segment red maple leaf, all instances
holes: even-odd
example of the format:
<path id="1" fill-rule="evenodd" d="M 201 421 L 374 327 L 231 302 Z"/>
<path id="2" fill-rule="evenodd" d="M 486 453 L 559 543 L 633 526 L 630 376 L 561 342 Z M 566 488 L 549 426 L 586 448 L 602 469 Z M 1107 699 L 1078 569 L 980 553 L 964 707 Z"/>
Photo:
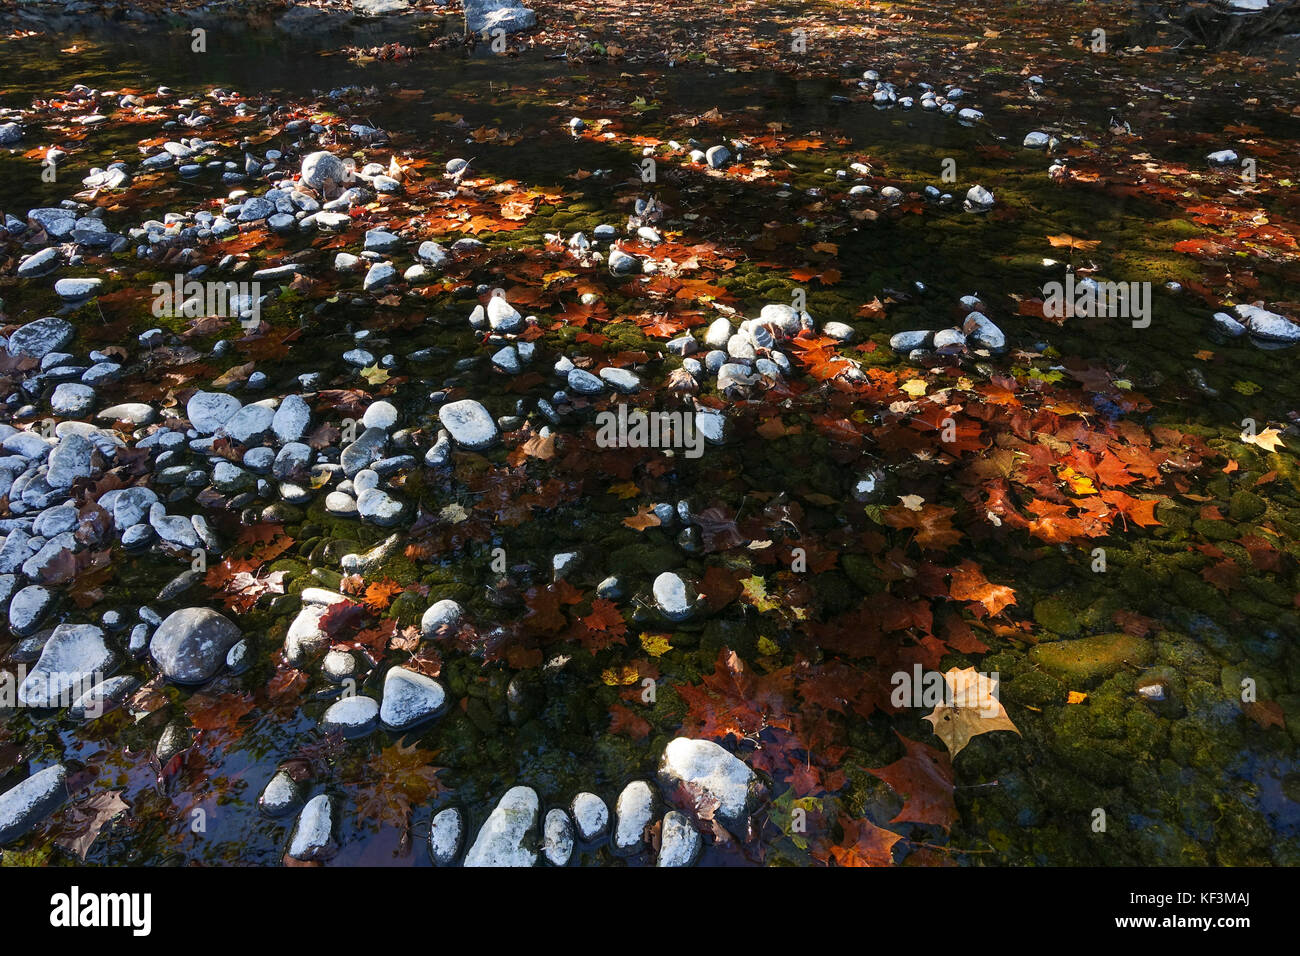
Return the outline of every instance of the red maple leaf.
<path id="1" fill-rule="evenodd" d="M 893 846 L 902 839 L 901 835 L 877 826 L 866 818 L 854 819 L 843 813 L 839 820 L 844 833 L 843 842 L 830 848 L 830 854 L 838 866 L 855 867 L 888 866 L 893 864 Z"/>
<path id="2" fill-rule="evenodd" d="M 951 581 L 950 596 L 955 600 L 971 601 L 980 604 L 984 612 L 991 614 L 998 614 L 1007 606 L 1017 603 L 1013 589 L 1004 585 L 998 585 L 988 581 L 978 566 L 973 561 L 963 560 L 959 566 L 951 570 Z"/>
<path id="3" fill-rule="evenodd" d="M 891 823 L 912 822 L 936 825 L 948 830 L 958 815 L 954 799 L 954 777 L 950 759 L 947 753 L 904 737 L 895 730 L 896 735 L 906 750 L 906 756 L 882 768 L 865 768 L 869 772 L 883 780 L 905 800 L 903 807 Z"/>
<path id="4" fill-rule="evenodd" d="M 630 709 L 622 704 L 615 703 L 610 706 L 610 713 L 612 718 L 609 728 L 609 732 L 617 735 L 626 736 L 638 741 L 648 738 L 652 728 L 648 721 L 636 714 Z"/>

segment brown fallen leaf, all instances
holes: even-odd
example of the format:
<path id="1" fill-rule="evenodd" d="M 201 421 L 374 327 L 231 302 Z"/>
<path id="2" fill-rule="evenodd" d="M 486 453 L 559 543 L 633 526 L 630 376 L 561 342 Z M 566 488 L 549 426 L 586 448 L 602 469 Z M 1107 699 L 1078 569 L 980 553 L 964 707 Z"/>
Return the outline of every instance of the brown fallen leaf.
<path id="1" fill-rule="evenodd" d="M 1100 240 L 1083 240 L 1068 234 L 1059 234 L 1057 235 L 1048 235 L 1047 239 L 1052 247 L 1061 247 L 1086 251 L 1096 249 L 1100 244 Z"/>
<path id="2" fill-rule="evenodd" d="M 997 697 L 997 680 L 976 671 L 973 666 L 963 669 L 953 668 L 944 674 L 950 703 L 939 704 L 925 719 L 931 723 L 935 733 L 945 744 L 953 758 L 976 736 L 995 730 L 1007 730 L 1020 734 Z"/>
<path id="3" fill-rule="evenodd" d="M 130 809 L 130 805 L 123 800 L 120 791 L 107 791 L 95 794 L 71 806 L 64 812 L 59 833 L 53 839 L 56 844 L 73 853 L 84 863 L 87 853 L 105 825 L 122 812 Z"/>
<path id="4" fill-rule="evenodd" d="M 651 527 L 659 526 L 662 522 L 654 512 L 651 505 L 643 505 L 638 510 L 637 514 L 623 519 L 623 523 L 634 530 L 641 531 Z"/>
<path id="5" fill-rule="evenodd" d="M 1280 705 L 1273 701 L 1253 701 L 1243 703 L 1242 709 L 1246 716 L 1253 720 L 1262 728 L 1266 729 L 1270 726 L 1276 726 L 1285 730 L 1286 725 L 1284 713 Z"/>

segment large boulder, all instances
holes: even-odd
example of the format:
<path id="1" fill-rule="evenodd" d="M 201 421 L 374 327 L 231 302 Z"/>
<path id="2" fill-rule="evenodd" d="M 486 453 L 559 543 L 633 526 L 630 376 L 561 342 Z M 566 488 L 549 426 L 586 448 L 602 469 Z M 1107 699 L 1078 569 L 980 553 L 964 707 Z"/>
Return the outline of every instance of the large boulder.
<path id="1" fill-rule="evenodd" d="M 9 336 L 8 351 L 10 355 L 21 357 L 42 358 L 48 353 L 61 349 L 71 341 L 75 334 L 75 327 L 69 322 L 59 317 L 45 317 L 23 325 Z"/>
<path id="2" fill-rule="evenodd" d="M 68 796 L 66 784 L 67 771 L 64 766 L 56 764 L 32 775 L 0 795 L 0 845 L 5 845 L 21 837 L 65 802 Z"/>
<path id="3" fill-rule="evenodd" d="M 303 160 L 301 166 L 301 182 L 315 191 L 327 197 L 331 197 L 343 188 L 350 179 L 350 171 L 343 161 L 329 151 L 318 151 L 307 155 Z"/>
<path id="4" fill-rule="evenodd" d="M 116 664 L 116 657 L 106 643 L 103 631 L 98 627 L 88 624 L 58 625 L 43 648 L 39 659 L 18 689 L 17 696 L 20 703 L 29 707 L 66 707 L 110 673 Z"/>
<path id="5" fill-rule="evenodd" d="M 499 28 L 508 33 L 530 29 L 536 25 L 536 16 L 532 10 L 510 0 L 464 0 L 463 5 L 467 30 L 473 33 L 490 32 Z"/>
<path id="6" fill-rule="evenodd" d="M 535 791 L 525 786 L 516 786 L 505 793 L 483 826 L 465 858 L 464 867 L 499 867 L 534 866 L 537 860 L 537 852 L 528 845 L 528 839 L 537 824 L 539 808 L 539 798 Z"/>
<path id="7" fill-rule="evenodd" d="M 685 795 L 696 808 L 712 807 L 714 819 L 739 836 L 745 833 L 749 816 L 761 793 L 761 785 L 755 773 L 742 761 L 713 741 L 680 737 L 671 741 L 665 749 L 659 768 L 659 782 L 666 792 Z"/>
<path id="8" fill-rule="evenodd" d="M 196 684 L 204 682 L 216 674 L 231 647 L 241 639 L 240 629 L 226 617 L 208 608 L 194 607 L 180 610 L 168 616 L 156 630 L 151 640 L 150 649 L 153 658 L 167 678 L 180 684 Z"/>

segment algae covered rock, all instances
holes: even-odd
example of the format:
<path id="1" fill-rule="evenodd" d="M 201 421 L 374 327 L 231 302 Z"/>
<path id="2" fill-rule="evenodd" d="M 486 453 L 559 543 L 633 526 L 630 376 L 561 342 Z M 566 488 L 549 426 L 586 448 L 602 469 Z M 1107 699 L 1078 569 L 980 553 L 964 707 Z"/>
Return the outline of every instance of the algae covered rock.
<path id="1" fill-rule="evenodd" d="M 1037 645 L 1030 652 L 1031 658 L 1050 674 L 1063 680 L 1087 681 L 1109 676 L 1126 664 L 1147 665 L 1153 660 L 1155 653 L 1154 644 L 1149 640 L 1121 632 L 1117 632 L 1072 640 Z"/>

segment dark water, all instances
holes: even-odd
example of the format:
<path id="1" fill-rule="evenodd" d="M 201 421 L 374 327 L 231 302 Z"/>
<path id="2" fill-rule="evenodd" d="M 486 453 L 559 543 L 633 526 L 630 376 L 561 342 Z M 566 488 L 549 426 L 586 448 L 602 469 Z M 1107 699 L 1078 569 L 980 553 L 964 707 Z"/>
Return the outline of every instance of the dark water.
<path id="1" fill-rule="evenodd" d="M 798 167 L 789 185 L 720 181 L 663 188 L 678 208 L 699 211 L 695 239 L 727 243 L 805 215 L 802 200 L 780 192 L 834 183 L 826 173 L 861 158 L 914 186 L 939 185 L 942 159 L 959 157 L 961 185 L 982 181 L 1016 216 L 985 220 L 952 209 L 859 225 L 836 235 L 843 282 L 811 292 L 809 309 L 821 320 L 852 321 L 878 342 L 903 329 L 940 327 L 960 295 L 1032 294 L 1046 277 L 1044 236 L 1061 233 L 1103 238 L 1117 278 L 1154 283 L 1152 329 L 1085 320 L 1057 328 L 1004 313 L 996 316 L 1014 340 L 1115 369 L 1139 384 L 1155 406 L 1137 418 L 1225 440 L 1246 416 L 1275 420 L 1300 403 L 1293 355 L 1237 347 L 1203 373 L 1216 398 L 1190 388 L 1186 373 L 1203 341 L 1205 306 L 1161 289 L 1165 280 L 1194 278 L 1196 267 L 1169 247 L 1186 234 L 1170 207 L 1131 196 L 1057 188 L 1044 176 L 1045 158 L 1015 147 L 1048 110 L 995 111 L 988 96 L 980 103 L 994 122 L 970 130 L 937 113 L 888 111 L 831 102 L 843 83 L 770 72 L 573 66 L 535 51 L 517 59 L 428 50 L 409 62 L 359 64 L 333 52 L 338 39 L 287 40 L 258 30 L 211 36 L 207 54 L 191 54 L 186 33 L 0 40 L 6 70 L 0 103 L 14 107 L 81 83 L 100 89 L 147 90 L 163 83 L 196 98 L 219 86 L 279 104 L 314 103 L 390 131 L 395 150 L 441 163 L 453 153 L 440 113 L 463 114 L 467 132 L 486 125 L 519 135 L 515 145 L 464 143 L 481 175 L 582 194 L 519 231 L 479 236 L 495 248 L 541 242 L 541 234 L 623 221 L 629 193 L 617 183 L 634 172 L 627 146 L 568 137 L 561 127 L 570 115 L 616 118 L 621 132 L 684 141 L 693 133 L 681 120 L 717 107 L 728 121 L 709 136 L 750 135 L 771 122 L 832 145 L 790 157 Z M 1187 682 L 1182 711 L 1146 713 L 1120 677 L 1092 686 L 1094 720 L 1032 697 L 1025 644 L 994 647 L 1023 736 L 962 757 L 958 796 L 963 823 L 950 842 L 960 863 L 1296 863 L 1300 829 L 1293 731 L 1261 730 L 1223 709 L 1231 671 L 1262 675 L 1294 723 L 1300 679 L 1294 608 L 1193 607 L 1177 593 L 1161 595 L 1160 658 Z M 429 865 L 422 839 L 432 812 L 452 802 L 468 810 L 472 833 L 505 787 L 528 782 L 553 806 L 586 788 L 612 801 L 625 781 L 648 774 L 673 729 L 670 713 L 640 746 L 603 732 L 610 693 L 589 661 L 582 676 L 549 686 L 542 715 L 517 727 L 502 717 L 506 673 L 464 659 L 447 661 L 452 697 L 487 701 L 487 718 L 455 713 L 406 740 L 436 753 L 445 792 L 414 805 L 409 853 L 399 827 L 355 810 L 358 787 L 383 795 L 367 761 L 396 740 L 385 735 L 326 751 L 315 787 L 343 798 L 340 864 Z M 299 707 L 256 708 L 232 738 L 201 739 L 182 770 L 164 773 L 147 756 L 168 715 L 180 712 L 189 693 L 167 690 L 173 705 L 137 724 L 119 712 L 83 728 L 17 714 L 6 718 L 10 738 L 36 766 L 58 757 L 92 767 L 99 785 L 124 789 L 133 809 L 125 829 L 93 846 L 94 863 L 276 863 L 284 853 L 290 822 L 262 817 L 255 800 L 277 765 L 310 744 L 327 701 L 318 678 Z M 1143 596 L 1144 584 L 1102 583 L 1082 565 L 1042 547 L 1032 554 L 978 553 L 991 578 L 996 567 L 1044 629 L 1057 628 L 1052 601 L 1065 599 L 1084 631 L 1103 630 L 1110 612 Z M 567 545 L 611 556 L 651 545 L 623 530 L 613 509 L 569 507 L 498 537 L 536 568 Z M 734 450 L 710 468 L 686 469 L 664 497 L 711 496 L 719 475 L 754 488 L 846 485 L 849 475 L 814 453 L 762 459 Z M 310 342 L 273 370 L 282 391 L 300 370 L 335 370 L 351 331 L 372 321 L 372 309 L 341 305 L 313 321 Z M 453 376 L 452 362 L 475 347 L 461 324 L 454 333 L 438 325 L 381 331 L 376 354 L 432 346 L 448 352 L 419 371 L 409 400 Z M 883 822 L 899 808 L 888 789 L 860 770 L 893 760 L 885 732 L 858 727 L 850 734 L 851 808 Z M 755 642 L 759 628 L 742 617 L 719 632 L 685 627 L 659 665 L 670 682 L 697 682 L 723 642 Z M 1173 106 L 1164 161 L 1190 161 L 1202 149 L 1171 132 L 1187 128 L 1216 133 L 1236 118 L 1233 94 L 1209 92 Z M 287 556 L 297 583 L 307 584 L 328 538 L 372 545 L 384 535 L 313 514 L 289 529 L 301 544 Z M 69 185 L 40 183 L 35 160 L 0 157 L 0 208 L 16 213 L 66 197 Z M 218 689 L 250 692 L 270 678 L 272 653 L 293 613 L 282 606 L 250 613 L 240 625 L 260 638 L 259 665 Z M 745 314 L 788 296 L 789 279 L 747 263 L 727 279 Z M 161 130 L 110 123 L 91 131 L 77 167 L 134 155 L 134 142 Z M 179 569 L 147 560 L 122 571 L 111 599 L 123 606 L 143 604 Z M 416 576 L 480 596 L 487 577 L 479 554 L 447 559 Z M 1075 121 L 1098 128 L 1112 108 L 1095 89 L 1066 75 L 1054 88 Z M 1295 472 L 1263 490 L 1279 528 L 1300 521 Z M 928 290 L 900 302 L 870 329 L 855 319 L 857 306 L 886 290 L 908 290 L 918 280 Z M 3 293 L 11 323 L 37 316 L 48 303 L 7 281 Z M 183 191 L 123 215 L 122 226 L 214 197 Z M 39 832 L 20 843 L 20 861 L 65 862 Z M 1116 837 L 1104 845 L 1088 831 L 1088 810 L 1108 805 Z M 1285 299 L 1290 273 L 1261 273 L 1260 299 Z M 432 314 L 464 316 L 473 300 L 462 293 L 430 302 Z M 769 862 L 806 862 L 769 830 Z M 320 94 L 354 84 L 377 92 L 336 105 Z M 456 492 L 432 485 L 413 491 L 436 510 Z M 746 863 L 743 851 L 714 848 L 704 863 Z M 616 182 L 571 179 L 576 170 L 614 169 Z M 1181 502 L 1188 519 L 1155 533 L 1169 539 L 1196 517 L 1194 504 Z M 495 386 L 478 370 L 458 378 L 482 391 Z M 639 95 L 660 107 L 640 113 L 626 104 Z M 1021 84 L 996 76 L 988 82 L 1014 92 Z M 472 599 L 482 619 L 495 613 L 479 596 Z M 513 397 L 503 394 L 493 412 L 510 412 Z"/>

